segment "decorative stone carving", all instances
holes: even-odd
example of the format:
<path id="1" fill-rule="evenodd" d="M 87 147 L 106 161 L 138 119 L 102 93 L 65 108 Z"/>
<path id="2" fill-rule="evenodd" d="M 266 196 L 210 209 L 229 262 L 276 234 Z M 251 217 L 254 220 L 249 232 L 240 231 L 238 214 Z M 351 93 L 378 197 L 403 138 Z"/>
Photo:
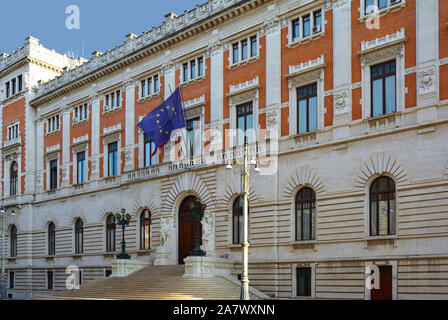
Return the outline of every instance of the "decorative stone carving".
<path id="1" fill-rule="evenodd" d="M 335 113 L 337 114 L 340 113 L 347 112 L 348 106 L 348 90 L 343 90 L 345 91 L 342 91 L 335 93 L 334 98 Z"/>
<path id="2" fill-rule="evenodd" d="M 325 0 L 324 8 L 325 10 L 329 10 L 333 8 L 338 8 L 347 4 L 348 2 L 348 0 Z"/>
<path id="3" fill-rule="evenodd" d="M 169 245 L 168 247 L 169 242 L 168 242 L 170 234 L 171 229 L 170 222 L 170 218 L 162 218 L 161 221 L 160 241 L 160 245 L 161 251 L 169 253 Z"/>
<path id="4" fill-rule="evenodd" d="M 239 104 L 252 100 L 256 99 L 257 95 L 257 90 L 249 90 L 251 91 L 243 92 L 244 93 L 234 95 L 229 98 L 229 101 L 230 105 L 235 105 Z"/>
<path id="5" fill-rule="evenodd" d="M 92 172 L 96 172 L 97 170 L 97 159 L 95 158 L 90 160 L 91 164 L 91 166 Z"/>
<path id="6" fill-rule="evenodd" d="M 161 218 L 160 241 L 160 245 L 156 251 L 156 258 L 153 265 L 166 265 L 173 264 L 173 260 L 171 256 L 173 252 L 173 243 L 171 235 L 175 232 L 172 219 L 171 217 Z"/>
<path id="7" fill-rule="evenodd" d="M 280 28 L 280 19 L 277 17 L 272 17 L 267 19 L 263 25 L 260 29 L 260 35 L 262 36 L 267 34 L 271 34 L 275 32 L 279 32 Z"/>
<path id="8" fill-rule="evenodd" d="M 419 93 L 419 94 L 423 94 L 429 92 L 435 91 L 435 70 L 434 66 L 429 68 L 425 69 L 418 72 Z"/>
<path id="9" fill-rule="evenodd" d="M 266 112 L 266 124 L 267 128 L 277 128 L 278 126 L 277 114 L 277 110 L 271 110 L 273 111 Z"/>
<path id="10" fill-rule="evenodd" d="M 213 216 L 209 213 L 211 212 L 205 212 L 203 219 L 201 220 L 203 236 L 202 234 L 202 241 L 203 245 L 200 247 L 206 252 L 207 256 L 214 256 L 215 246 L 215 238 L 214 225 Z"/>
<path id="11" fill-rule="evenodd" d="M 216 41 L 216 42 L 209 44 L 209 45 L 206 51 L 206 55 L 211 56 L 217 55 L 217 54 L 221 53 L 221 50 L 223 46 L 221 41 Z"/>
<path id="12" fill-rule="evenodd" d="M 288 82 L 289 88 L 292 88 L 299 87 L 307 83 L 321 79 L 322 79 L 323 72 L 322 68 L 318 70 L 302 74 L 295 77 L 290 78 Z"/>
<path id="13" fill-rule="evenodd" d="M 403 46 L 401 45 L 397 45 L 383 50 L 377 51 L 367 54 L 364 55 L 361 60 L 363 66 L 372 64 L 378 61 L 380 61 L 388 58 L 392 58 L 397 56 L 401 56 L 403 53 Z"/>

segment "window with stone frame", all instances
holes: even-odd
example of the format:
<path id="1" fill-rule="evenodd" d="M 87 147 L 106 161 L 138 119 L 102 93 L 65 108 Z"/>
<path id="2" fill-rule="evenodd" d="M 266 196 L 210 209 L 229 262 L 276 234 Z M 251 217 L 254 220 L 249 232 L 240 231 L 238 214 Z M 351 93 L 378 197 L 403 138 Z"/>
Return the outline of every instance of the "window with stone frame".
<path id="1" fill-rule="evenodd" d="M 140 93 L 140 98 L 144 98 L 160 92 L 160 79 L 158 74 L 157 74 L 146 78 L 140 81 L 141 86 Z"/>
<path id="2" fill-rule="evenodd" d="M 395 184 L 393 180 L 385 175 L 374 180 L 370 187 L 369 201 L 370 217 L 370 236 L 381 236 L 394 235 L 395 233 L 396 207 Z"/>
<path id="3" fill-rule="evenodd" d="M 397 99 L 396 92 L 396 59 L 388 62 L 378 64 L 371 67 L 371 116 L 375 117 L 393 113 L 396 112 Z"/>
<path id="4" fill-rule="evenodd" d="M 181 82 L 184 83 L 195 79 L 204 76 L 205 72 L 204 64 L 204 60 L 203 55 L 199 57 L 195 58 L 183 63 L 182 64 L 182 73 L 181 71 L 182 77 Z"/>
<path id="5" fill-rule="evenodd" d="M 246 38 L 240 39 L 239 41 L 232 43 L 231 56 L 232 56 L 231 60 L 231 64 L 236 64 L 257 56 L 259 55 L 258 44 L 258 35 L 253 35 Z"/>
<path id="6" fill-rule="evenodd" d="M 108 111 L 116 109 L 120 107 L 121 105 L 121 101 L 122 99 L 120 90 L 115 90 L 104 95 L 104 112 L 108 112 Z"/>

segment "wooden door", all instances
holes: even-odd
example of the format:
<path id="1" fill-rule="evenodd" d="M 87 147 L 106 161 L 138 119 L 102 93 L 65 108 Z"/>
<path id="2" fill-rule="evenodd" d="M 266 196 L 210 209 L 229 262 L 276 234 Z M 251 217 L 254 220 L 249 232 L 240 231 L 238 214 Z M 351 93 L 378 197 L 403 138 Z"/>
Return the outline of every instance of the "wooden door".
<path id="1" fill-rule="evenodd" d="M 371 292 L 371 300 L 392 300 L 392 266 L 379 266 L 380 278 L 380 288 L 378 289 L 372 289 Z"/>
<path id="2" fill-rule="evenodd" d="M 192 211 L 190 208 L 190 204 L 197 198 L 193 196 L 189 196 L 184 199 L 179 209 L 178 244 L 178 264 L 184 264 L 183 259 L 190 255 L 190 252 L 194 249 L 195 245 L 196 229 L 196 222 L 192 215 Z M 199 224 L 199 232 L 202 237 L 202 231 L 201 224 Z"/>

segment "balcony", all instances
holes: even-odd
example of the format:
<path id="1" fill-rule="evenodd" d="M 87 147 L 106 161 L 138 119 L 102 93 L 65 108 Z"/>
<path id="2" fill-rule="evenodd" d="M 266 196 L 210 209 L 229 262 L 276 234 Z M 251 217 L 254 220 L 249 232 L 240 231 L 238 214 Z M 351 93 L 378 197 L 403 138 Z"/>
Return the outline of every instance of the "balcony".
<path id="1" fill-rule="evenodd" d="M 21 135 L 19 135 L 19 136 L 13 139 L 4 141 L 3 145 L 3 149 L 6 149 L 12 147 L 21 145 Z"/>

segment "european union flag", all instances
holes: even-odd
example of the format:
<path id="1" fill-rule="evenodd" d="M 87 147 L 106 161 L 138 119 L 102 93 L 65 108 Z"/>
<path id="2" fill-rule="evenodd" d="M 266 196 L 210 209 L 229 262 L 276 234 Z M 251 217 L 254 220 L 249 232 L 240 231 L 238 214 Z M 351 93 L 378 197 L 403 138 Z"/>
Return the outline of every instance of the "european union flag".
<path id="1" fill-rule="evenodd" d="M 155 154 L 157 149 L 168 142 L 170 139 L 171 133 L 173 130 L 185 127 L 185 123 L 180 88 L 178 87 L 172 95 L 168 98 L 159 106 L 147 115 L 137 124 L 155 144 L 155 149 L 153 155 Z"/>

